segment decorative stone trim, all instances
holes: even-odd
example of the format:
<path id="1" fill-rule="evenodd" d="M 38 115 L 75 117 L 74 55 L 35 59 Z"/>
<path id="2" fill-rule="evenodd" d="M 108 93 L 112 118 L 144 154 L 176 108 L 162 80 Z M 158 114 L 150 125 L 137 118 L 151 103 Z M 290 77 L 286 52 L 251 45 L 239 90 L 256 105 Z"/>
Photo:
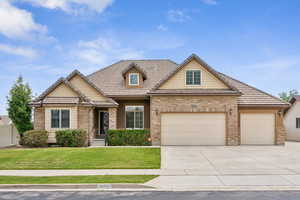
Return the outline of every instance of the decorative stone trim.
<path id="1" fill-rule="evenodd" d="M 117 108 L 108 108 L 109 116 L 109 129 L 117 129 Z"/>

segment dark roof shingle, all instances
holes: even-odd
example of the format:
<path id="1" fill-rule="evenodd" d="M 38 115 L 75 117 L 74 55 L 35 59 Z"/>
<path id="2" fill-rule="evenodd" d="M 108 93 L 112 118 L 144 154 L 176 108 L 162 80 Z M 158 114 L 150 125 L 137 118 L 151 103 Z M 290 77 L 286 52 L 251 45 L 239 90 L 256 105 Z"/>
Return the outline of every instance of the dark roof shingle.
<path id="1" fill-rule="evenodd" d="M 124 95 L 129 96 L 133 96 L 145 95 L 160 81 L 167 76 L 167 74 L 177 68 L 177 64 L 169 60 L 125 60 L 116 63 L 100 70 L 87 76 L 89 80 L 93 82 L 97 87 L 101 88 L 105 95 L 112 96 L 122 96 Z M 140 69 L 146 73 L 148 78 L 143 82 L 143 88 L 125 88 L 124 78 L 122 72 L 127 69 L 129 65 L 133 62 L 138 65 Z"/>

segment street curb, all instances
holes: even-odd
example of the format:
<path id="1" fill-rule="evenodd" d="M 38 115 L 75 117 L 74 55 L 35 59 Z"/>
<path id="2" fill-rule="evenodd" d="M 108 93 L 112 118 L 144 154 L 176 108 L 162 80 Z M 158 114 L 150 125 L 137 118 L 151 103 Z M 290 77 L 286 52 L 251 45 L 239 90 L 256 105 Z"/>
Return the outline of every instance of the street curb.
<path id="1" fill-rule="evenodd" d="M 173 188 L 152 188 L 137 184 L 59 184 L 43 185 L 31 184 L 33 185 L 26 184 L 20 185 L 9 184 L 5 185 L 0 185 L 0 192 L 82 192 L 86 191 L 103 192 L 185 192 L 190 191 L 197 192 L 210 192 L 215 191 L 213 192 L 221 191 L 226 192 L 226 191 L 230 192 L 237 191 L 273 191 L 300 191 L 300 186 L 202 186 L 195 188 L 187 188 L 183 189 Z M 33 188 L 37 186 L 52 186 L 48 188 Z M 59 187 L 66 186 L 66 188 L 50 188 L 54 186 Z M 77 188 L 67 188 L 67 186 L 77 186 Z M 95 188 L 85 188 L 88 186 L 95 186 Z M 2 188 L 7 186 L 8 188 Z M 9 188 L 10 187 L 16 187 L 14 188 Z M 97 187 L 100 185 L 102 187 Z M 29 187 L 32 186 L 32 188 Z"/>

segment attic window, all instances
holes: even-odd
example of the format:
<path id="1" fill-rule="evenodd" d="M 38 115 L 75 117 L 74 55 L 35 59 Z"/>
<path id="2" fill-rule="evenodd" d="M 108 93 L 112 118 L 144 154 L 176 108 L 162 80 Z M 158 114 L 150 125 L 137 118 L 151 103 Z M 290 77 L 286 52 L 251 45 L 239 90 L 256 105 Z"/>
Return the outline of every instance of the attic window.
<path id="1" fill-rule="evenodd" d="M 137 73 L 129 73 L 129 85 L 131 86 L 135 86 L 139 85 L 139 74 Z"/>
<path id="2" fill-rule="evenodd" d="M 199 70 L 187 70 L 186 73 L 186 85 L 200 85 L 201 83 L 201 71 Z"/>

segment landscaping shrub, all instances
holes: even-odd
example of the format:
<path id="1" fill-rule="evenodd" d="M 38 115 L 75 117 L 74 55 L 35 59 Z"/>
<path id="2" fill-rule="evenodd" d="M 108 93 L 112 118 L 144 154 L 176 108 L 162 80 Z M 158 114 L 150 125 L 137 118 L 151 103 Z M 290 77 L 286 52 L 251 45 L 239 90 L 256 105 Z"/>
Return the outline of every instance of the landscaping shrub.
<path id="1" fill-rule="evenodd" d="M 61 146 L 66 147 L 82 147 L 87 146 L 87 140 L 88 136 L 86 131 L 85 130 L 77 129 L 68 129 L 66 130 L 62 130 L 56 131 L 56 143 Z"/>
<path id="2" fill-rule="evenodd" d="M 144 129 L 142 130 L 108 130 L 107 138 L 107 142 L 109 146 L 150 146 L 151 144 L 150 134 L 149 130 Z"/>
<path id="3" fill-rule="evenodd" d="M 47 147 L 48 143 L 47 144 L 48 138 L 48 132 L 44 130 L 31 130 L 23 133 L 23 137 L 20 139 L 22 140 L 21 143 L 22 145 L 30 147 Z"/>

